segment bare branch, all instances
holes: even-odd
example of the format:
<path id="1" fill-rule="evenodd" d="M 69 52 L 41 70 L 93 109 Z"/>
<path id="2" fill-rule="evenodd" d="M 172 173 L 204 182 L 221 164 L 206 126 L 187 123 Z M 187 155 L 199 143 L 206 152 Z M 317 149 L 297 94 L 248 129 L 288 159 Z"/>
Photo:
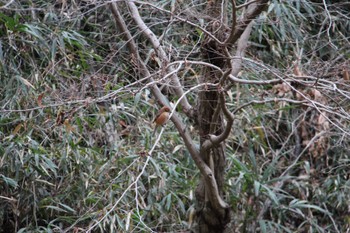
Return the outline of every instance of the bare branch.
<path id="1" fill-rule="evenodd" d="M 128 6 L 132 17 L 139 27 L 139 28 L 152 44 L 160 59 L 164 62 L 164 66 L 166 66 L 170 62 L 166 53 L 161 46 L 160 42 L 156 36 L 148 27 L 144 22 L 139 14 L 138 10 L 134 3 L 134 2 L 129 1 L 125 1 Z M 174 84 L 174 86 L 172 87 L 178 96 L 183 96 L 183 89 L 178 77 L 174 74 L 175 75 L 172 75 L 171 79 Z M 191 106 L 188 101 L 186 97 L 185 96 L 182 100 L 181 104 L 185 111 L 189 111 L 191 108 Z M 171 73 L 174 67 L 170 66 L 168 68 Z"/>
<path id="2" fill-rule="evenodd" d="M 222 110 L 227 120 L 227 124 L 225 126 L 223 131 L 220 135 L 216 136 L 214 135 L 210 135 L 210 138 L 203 143 L 203 148 L 204 150 L 208 150 L 214 146 L 217 145 L 225 140 L 229 135 L 231 131 L 234 119 L 234 116 L 227 108 L 224 96 L 224 92 L 222 90 L 219 95 L 220 95 L 220 107 Z"/>
<path id="3" fill-rule="evenodd" d="M 289 79 L 280 80 L 282 79 L 262 80 L 255 80 L 241 79 L 234 76 L 236 75 L 229 74 L 229 79 L 234 82 L 244 84 L 249 84 L 264 85 L 268 85 L 280 83 L 284 81 L 289 81 L 287 80 Z M 224 75 L 224 73 L 221 68 L 210 63 L 199 61 L 194 61 L 188 60 L 184 61 L 183 60 L 179 61 L 175 61 L 169 64 L 170 65 L 178 63 L 193 64 L 197 65 L 201 65 L 209 67 L 214 69 L 218 71 L 223 75 Z M 246 60 L 252 62 L 256 64 L 260 64 L 250 59 L 236 56 L 230 58 L 233 59 L 241 59 Z M 292 81 L 292 80 L 288 80 L 290 81 Z M 228 89 L 227 87 L 226 90 Z"/>
<path id="4" fill-rule="evenodd" d="M 231 42 L 234 35 L 235 30 L 236 26 L 236 22 L 237 18 L 236 13 L 236 5 L 235 0 L 230 1 L 232 2 L 232 20 L 231 31 L 229 36 L 225 42 L 225 44 L 232 45 L 232 43 Z"/>
<path id="5" fill-rule="evenodd" d="M 192 22 L 187 19 L 181 17 L 173 14 L 173 12 L 172 12 L 156 6 L 150 3 L 141 1 L 134 1 L 134 2 L 145 5 L 148 5 L 160 11 L 167 13 L 173 17 L 173 18 L 197 28 L 220 45 L 224 45 L 225 44 L 221 41 L 214 35 L 204 28 L 195 23 Z"/>
<path id="6" fill-rule="evenodd" d="M 305 104 L 309 101 L 303 100 L 305 101 L 299 101 L 291 99 L 285 98 L 276 98 L 272 99 L 258 100 L 253 100 L 238 107 L 233 111 L 233 114 L 235 114 L 239 111 L 240 111 L 244 108 L 251 105 L 256 104 L 265 104 L 271 102 L 280 102 L 282 101 L 295 104 Z"/>
<path id="7" fill-rule="evenodd" d="M 0 9 L 4 9 L 2 8 L 6 9 L 8 9 L 6 8 L 14 2 L 14 0 L 10 0 L 9 2 L 4 5 L 0 7 Z"/>
<path id="8" fill-rule="evenodd" d="M 236 7 L 237 10 L 247 6 L 260 0 L 253 0 L 248 2 L 247 2 Z"/>
<path id="9" fill-rule="evenodd" d="M 116 3 L 115 2 L 111 2 L 110 5 L 111 10 L 114 17 L 117 25 L 119 29 L 120 29 L 122 33 L 121 35 L 122 37 L 127 43 L 128 48 L 132 54 L 137 55 L 138 55 L 137 48 L 132 36 L 125 23 L 119 11 Z"/>

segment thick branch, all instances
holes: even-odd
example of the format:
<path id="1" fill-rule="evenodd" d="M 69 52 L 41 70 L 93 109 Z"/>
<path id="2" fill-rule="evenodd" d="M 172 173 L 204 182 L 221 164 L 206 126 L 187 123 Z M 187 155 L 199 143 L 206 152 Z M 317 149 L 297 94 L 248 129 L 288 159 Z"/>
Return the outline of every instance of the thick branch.
<path id="1" fill-rule="evenodd" d="M 232 2 L 232 20 L 231 31 L 229 36 L 225 42 L 226 45 L 227 43 L 230 47 L 233 43 L 230 42 L 233 40 L 233 39 L 236 26 L 236 22 L 237 18 L 236 13 L 236 5 L 235 0 L 230 1 Z"/>
<path id="2" fill-rule="evenodd" d="M 238 57 L 238 59 L 235 59 L 234 62 L 231 60 L 232 68 L 232 70 L 231 75 L 232 73 L 235 77 L 240 72 L 242 65 L 242 57 L 244 57 L 246 49 L 248 44 L 248 40 L 252 30 L 253 24 L 253 20 L 245 29 L 243 33 L 238 41 L 236 53 L 236 57 Z"/>
<path id="3" fill-rule="evenodd" d="M 229 135 L 231 131 L 234 119 L 234 116 L 227 108 L 224 96 L 224 92 L 222 90 L 220 93 L 220 107 L 222 110 L 227 120 L 227 123 L 223 131 L 220 135 L 216 136 L 214 135 L 210 135 L 210 138 L 203 143 L 203 148 L 204 150 L 208 150 L 214 146 L 217 145 L 225 140 Z"/>
<path id="4" fill-rule="evenodd" d="M 136 45 L 135 44 L 133 38 L 124 21 L 117 7 L 117 3 L 113 2 L 109 4 L 116 23 L 119 29 L 122 33 L 121 36 L 127 43 L 128 48 L 132 54 L 136 55 L 138 54 Z"/>
<path id="5" fill-rule="evenodd" d="M 260 80 L 256 80 L 242 79 L 235 77 L 236 75 L 229 74 L 227 78 L 233 82 L 244 84 L 248 84 L 265 85 L 277 84 L 286 81 L 294 81 L 296 80 L 282 79 Z M 225 78 L 226 72 L 223 72 L 221 68 L 210 63 L 201 61 L 194 61 L 188 60 L 184 61 L 180 60 L 182 61 L 175 61 L 169 64 L 170 65 L 180 63 L 188 64 L 201 65 L 209 67 L 219 71 Z M 248 61 L 256 63 L 252 60 L 246 58 L 235 56 L 230 58 L 232 59 L 237 59 L 248 60 Z"/>
<path id="6" fill-rule="evenodd" d="M 238 23 L 236 26 L 234 33 L 231 38 L 226 42 L 229 44 L 234 44 L 240 37 L 246 28 L 249 23 L 257 17 L 258 17 L 261 12 L 263 11 L 269 0 L 262 0 L 258 2 L 249 6 L 246 14 L 243 17 Z M 254 7 L 249 7 L 252 6 L 253 6 L 254 4 Z"/>
<path id="7" fill-rule="evenodd" d="M 223 201 L 219 193 L 218 188 L 213 171 L 203 160 L 201 154 L 204 153 L 203 150 L 199 153 L 199 152 L 196 146 L 192 141 L 188 132 L 184 126 L 179 118 L 175 116 L 176 117 L 171 117 L 172 120 L 179 132 L 185 143 L 185 144 L 189 151 L 193 160 L 200 171 L 205 180 L 206 186 L 208 189 L 209 195 L 208 197 L 213 206 L 217 211 L 221 211 L 229 207 L 229 205 Z M 203 83 L 194 87 L 193 87 L 184 93 L 185 94 L 191 92 L 195 89 L 202 86 L 213 86 L 217 88 L 218 84 Z M 175 108 L 179 102 L 183 96 L 175 103 Z"/>
<path id="8" fill-rule="evenodd" d="M 205 162 L 203 161 L 197 148 L 193 142 L 187 130 L 185 130 L 184 126 L 179 117 L 175 115 L 171 118 L 179 132 L 185 143 L 186 147 L 189 151 L 193 160 L 200 171 L 205 180 L 208 191 L 210 193 L 209 197 L 210 201 L 215 209 L 219 211 L 225 209 L 229 207 L 229 205 L 223 201 L 219 194 L 218 187 L 213 172 Z"/>
<path id="9" fill-rule="evenodd" d="M 134 3 L 134 2 L 129 1 L 125 1 L 128 6 L 131 13 L 131 15 L 134 21 L 135 21 L 139 28 L 152 44 L 160 59 L 164 64 L 165 67 L 170 62 L 166 53 L 161 46 L 160 42 L 157 37 L 149 28 L 144 22 L 139 14 L 138 10 Z M 171 76 L 171 79 L 174 85 L 172 87 L 177 95 L 178 97 L 183 96 L 183 89 L 178 77 L 175 74 Z M 182 108 L 183 106 L 184 111 L 190 111 L 191 107 L 191 106 L 187 100 L 187 98 L 183 98 L 181 102 Z M 173 66 L 168 66 L 169 72 L 173 72 Z"/>

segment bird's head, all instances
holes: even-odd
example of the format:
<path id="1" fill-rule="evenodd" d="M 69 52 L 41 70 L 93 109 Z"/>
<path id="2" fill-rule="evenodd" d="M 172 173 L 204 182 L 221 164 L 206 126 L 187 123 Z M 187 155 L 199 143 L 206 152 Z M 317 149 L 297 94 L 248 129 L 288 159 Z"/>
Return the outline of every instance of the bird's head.
<path id="1" fill-rule="evenodd" d="M 159 111 L 161 113 L 166 112 L 170 112 L 171 111 L 169 107 L 167 106 L 162 107 Z"/>

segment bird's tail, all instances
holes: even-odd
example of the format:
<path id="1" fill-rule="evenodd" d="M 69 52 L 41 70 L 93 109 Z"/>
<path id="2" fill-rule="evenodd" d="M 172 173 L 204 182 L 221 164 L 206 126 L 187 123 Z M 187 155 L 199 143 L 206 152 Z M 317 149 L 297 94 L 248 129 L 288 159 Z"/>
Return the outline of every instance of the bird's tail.
<path id="1" fill-rule="evenodd" d="M 152 134 L 152 136 L 154 136 L 158 128 L 158 125 L 156 125 L 154 130 Z"/>

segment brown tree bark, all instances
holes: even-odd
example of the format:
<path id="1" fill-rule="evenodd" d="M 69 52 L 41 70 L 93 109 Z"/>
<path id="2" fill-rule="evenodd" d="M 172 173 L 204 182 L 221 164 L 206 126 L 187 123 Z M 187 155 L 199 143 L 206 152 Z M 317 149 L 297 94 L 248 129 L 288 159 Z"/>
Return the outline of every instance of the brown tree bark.
<path id="1" fill-rule="evenodd" d="M 222 0 L 213 0 L 208 2 L 206 12 L 211 20 L 208 24 L 206 30 L 223 43 L 219 43 L 210 36 L 206 35 L 202 43 L 202 54 L 203 60 L 220 68 L 224 72 L 220 73 L 210 67 L 203 68 L 201 83 L 220 83 L 219 87 L 204 87 L 200 92 L 197 105 L 198 121 L 200 137 L 200 155 L 203 160 L 210 168 L 214 175 L 216 182 L 219 194 L 223 200 L 224 198 L 225 161 L 226 157 L 224 143 L 214 143 L 209 148 L 204 145 L 211 135 L 221 135 L 225 130 L 224 117 L 224 111 L 222 108 L 224 99 L 219 96 L 224 94 L 219 89 L 226 84 L 225 78 L 225 73 L 236 75 L 240 69 L 240 60 L 233 64 L 229 58 L 229 52 L 232 48 L 232 46 L 240 37 L 249 36 L 251 28 L 250 22 L 259 14 L 267 3 L 267 1 L 258 1 L 258 5 L 252 3 L 249 7 L 244 18 L 243 16 L 237 24 L 235 11 L 233 14 L 233 19 L 232 28 L 228 29 L 224 18 L 225 12 L 222 12 Z M 219 208 L 211 203 L 209 195 L 211 195 L 206 186 L 206 179 L 202 177 L 197 187 L 196 192 L 197 206 L 196 204 L 197 222 L 194 231 L 204 233 L 234 232 L 234 228 L 228 229 L 228 225 L 232 226 L 231 221 L 231 208 Z M 238 46 L 237 51 L 242 57 L 248 41 L 245 41 Z M 249 34 L 242 36 L 247 28 Z M 234 12 L 235 10 L 235 1 L 232 1 Z"/>
<path id="2" fill-rule="evenodd" d="M 201 138 L 200 142 L 201 148 L 200 154 L 205 163 L 212 169 L 216 181 L 220 196 L 223 197 L 223 190 L 225 163 L 225 152 L 223 143 L 214 146 L 208 150 L 204 149 L 203 145 L 208 138 L 208 134 L 220 135 L 223 130 L 223 115 L 220 109 L 219 98 L 219 94 L 216 87 L 203 87 L 199 95 L 199 101 L 197 106 L 198 112 L 199 133 Z M 197 230 L 202 233 L 217 232 L 223 232 L 230 219 L 230 209 L 220 210 L 215 209 L 211 204 L 209 200 L 204 178 L 202 178 L 196 190 L 197 206 Z M 228 67 L 228 60 L 224 54 L 224 46 L 207 36 L 202 43 L 202 55 L 204 60 L 223 69 Z M 224 41 L 224 37 L 227 33 L 220 23 L 214 19 L 220 19 L 221 11 L 221 1 L 210 1 L 207 6 L 207 14 L 213 19 L 206 29 L 222 41 Z M 219 83 L 222 77 L 217 72 L 211 68 L 204 68 L 202 74 L 202 82 Z"/>

